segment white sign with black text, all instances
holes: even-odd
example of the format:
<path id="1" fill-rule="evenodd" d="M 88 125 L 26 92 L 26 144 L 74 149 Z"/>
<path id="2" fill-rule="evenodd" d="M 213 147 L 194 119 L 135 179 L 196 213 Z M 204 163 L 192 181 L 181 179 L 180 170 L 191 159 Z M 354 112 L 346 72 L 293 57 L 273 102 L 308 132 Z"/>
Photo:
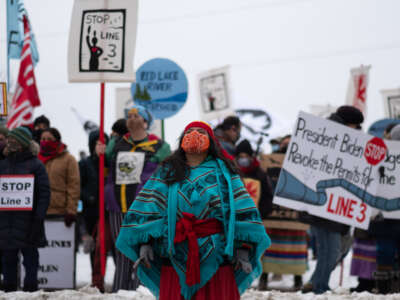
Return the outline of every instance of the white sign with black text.
<path id="1" fill-rule="evenodd" d="M 48 246 L 44 248 L 39 248 L 39 269 L 38 273 L 39 289 L 75 289 L 75 270 L 76 266 L 75 261 L 75 224 L 72 224 L 71 227 L 66 227 L 62 219 L 58 219 L 56 220 L 45 220 L 45 230 L 48 243 Z M 24 278 L 24 268 L 21 267 L 22 278 Z"/>
<path id="2" fill-rule="evenodd" d="M 109 81 L 120 82 L 131 82 L 135 80 L 135 74 L 133 70 L 133 62 L 136 40 L 137 24 L 138 4 L 138 0 L 75 0 L 71 24 L 68 59 L 69 75 L 70 82 L 85 82 L 90 81 L 105 82 Z"/>
<path id="3" fill-rule="evenodd" d="M 33 205 L 34 183 L 34 175 L 0 175 L 0 210 L 4 211 L 5 210 L 16 210 L 14 211 L 23 210 L 32 210 Z"/>

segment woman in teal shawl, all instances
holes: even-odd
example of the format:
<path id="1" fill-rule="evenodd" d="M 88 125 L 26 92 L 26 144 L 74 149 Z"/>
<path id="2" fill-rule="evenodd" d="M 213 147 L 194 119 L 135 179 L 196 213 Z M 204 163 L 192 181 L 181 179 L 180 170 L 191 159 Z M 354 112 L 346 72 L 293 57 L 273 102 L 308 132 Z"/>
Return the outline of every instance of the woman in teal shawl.
<path id="1" fill-rule="evenodd" d="M 218 145 L 210 126 L 203 122 L 197 121 L 189 124 L 180 139 L 180 146 L 161 166 L 146 183 L 132 204 L 124 220 L 116 245 L 118 249 L 138 265 L 138 275 L 142 283 L 151 290 L 154 295 L 161 300 L 192 299 L 238 300 L 240 296 L 261 273 L 261 256 L 271 243 L 266 233 L 255 204 L 247 192 L 233 163 Z"/>

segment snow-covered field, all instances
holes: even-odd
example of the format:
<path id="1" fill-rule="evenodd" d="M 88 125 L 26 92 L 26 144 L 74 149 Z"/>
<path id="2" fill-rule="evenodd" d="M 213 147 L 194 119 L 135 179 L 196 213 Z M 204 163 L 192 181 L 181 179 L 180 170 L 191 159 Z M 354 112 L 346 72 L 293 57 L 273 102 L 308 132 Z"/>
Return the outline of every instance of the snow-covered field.
<path id="1" fill-rule="evenodd" d="M 18 292 L 5 294 L 0 292 L 0 299 L 36 299 L 45 300 L 49 299 L 66 300 L 73 300 L 77 299 L 88 300 L 123 300 L 127 299 L 134 300 L 156 300 L 146 288 L 141 287 L 136 291 L 120 291 L 115 294 L 102 294 L 95 288 L 89 287 L 91 276 L 89 257 L 81 252 L 77 254 L 77 286 L 78 290 L 65 290 L 54 292 L 45 292 L 41 291 L 33 293 L 28 293 Z M 349 288 L 357 285 L 357 279 L 349 275 L 350 271 L 351 253 L 345 258 L 342 287 L 339 286 L 340 274 L 340 267 L 337 267 L 331 276 L 330 283 L 333 292 L 328 292 L 322 295 L 315 295 L 311 293 L 303 294 L 299 292 L 291 293 L 285 293 L 276 291 L 260 292 L 255 289 L 257 282 L 253 282 L 253 287 L 246 292 L 240 299 L 245 300 L 315 300 L 379 300 L 383 299 L 388 300 L 400 299 L 400 294 L 390 295 L 375 295 L 367 293 L 349 293 Z M 269 285 L 272 288 L 285 288 L 289 289 L 293 284 L 293 276 L 283 276 L 282 281 L 271 281 Z M 113 260 L 108 257 L 106 277 L 106 290 L 111 288 L 114 270 Z M 315 261 L 309 261 L 309 270 L 302 278 L 305 283 L 310 277 L 315 266 Z"/>

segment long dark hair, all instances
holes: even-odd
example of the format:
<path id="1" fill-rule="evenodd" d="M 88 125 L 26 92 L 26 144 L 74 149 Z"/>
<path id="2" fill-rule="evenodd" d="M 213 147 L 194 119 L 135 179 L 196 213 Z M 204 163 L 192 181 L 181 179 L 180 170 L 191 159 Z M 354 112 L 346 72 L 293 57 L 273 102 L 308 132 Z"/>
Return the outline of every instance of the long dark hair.
<path id="1" fill-rule="evenodd" d="M 174 184 L 172 183 L 183 181 L 185 177 L 189 175 L 190 171 L 190 167 L 187 165 L 187 161 L 185 153 L 181 146 L 182 140 L 184 136 L 183 132 L 179 138 L 179 147 L 168 157 L 161 163 L 161 167 L 165 174 L 163 174 L 168 184 Z M 230 171 L 235 174 L 238 174 L 239 172 L 235 164 L 230 160 L 223 155 L 219 147 L 213 139 L 209 137 L 210 141 L 210 145 L 208 151 L 208 155 L 211 155 L 213 158 L 222 160 Z"/>

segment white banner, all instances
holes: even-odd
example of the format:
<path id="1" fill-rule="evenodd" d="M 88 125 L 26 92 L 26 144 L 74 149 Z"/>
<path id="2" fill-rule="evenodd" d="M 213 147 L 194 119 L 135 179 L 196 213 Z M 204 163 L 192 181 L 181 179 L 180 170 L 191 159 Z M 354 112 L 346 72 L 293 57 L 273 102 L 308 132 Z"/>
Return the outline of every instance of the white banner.
<path id="1" fill-rule="evenodd" d="M 33 205 L 34 183 L 34 175 L 0 175 L 0 210 L 32 210 Z"/>
<path id="2" fill-rule="evenodd" d="M 201 119 L 205 121 L 208 121 L 234 114 L 231 104 L 230 94 L 229 75 L 229 66 L 211 70 L 198 75 L 199 95 L 199 99 Z"/>
<path id="3" fill-rule="evenodd" d="M 75 224 L 73 223 L 70 227 L 66 227 L 62 219 L 45 220 L 45 231 L 48 242 L 48 246 L 44 248 L 39 248 L 39 266 L 38 275 L 39 289 L 75 289 L 75 271 L 76 267 L 75 254 Z M 23 279 L 25 275 L 23 266 L 21 264 L 21 273 Z"/>
<path id="4" fill-rule="evenodd" d="M 0 116 L 7 116 L 8 112 L 7 111 L 8 104 L 7 99 L 7 87 L 5 82 L 0 82 Z"/>
<path id="5" fill-rule="evenodd" d="M 357 108 L 366 116 L 367 102 L 367 91 L 369 80 L 369 71 L 372 66 L 365 66 L 361 65 L 360 67 L 351 69 L 350 72 L 350 78 L 348 86 L 347 94 L 346 99 L 346 104 L 353 106 Z"/>
<path id="6" fill-rule="evenodd" d="M 385 90 L 381 90 L 381 93 L 383 97 L 385 112 L 386 117 L 392 119 L 400 119 L 400 89 L 387 89 Z"/>
<path id="7" fill-rule="evenodd" d="M 136 40 L 138 13 L 138 0 L 75 0 L 74 4 L 69 39 L 68 64 L 69 82 L 133 82 L 135 79 L 135 74 L 133 68 L 133 64 Z"/>
<path id="8" fill-rule="evenodd" d="M 398 188 L 400 179 L 400 169 L 398 165 L 400 161 L 400 142 L 383 140 L 345 126 L 301 112 L 296 122 L 275 193 L 274 202 L 280 205 L 298 210 L 304 210 L 314 215 L 364 229 L 368 228 L 370 217 L 372 210 L 381 210 L 384 216 L 388 218 L 400 218 L 400 192 Z"/>

